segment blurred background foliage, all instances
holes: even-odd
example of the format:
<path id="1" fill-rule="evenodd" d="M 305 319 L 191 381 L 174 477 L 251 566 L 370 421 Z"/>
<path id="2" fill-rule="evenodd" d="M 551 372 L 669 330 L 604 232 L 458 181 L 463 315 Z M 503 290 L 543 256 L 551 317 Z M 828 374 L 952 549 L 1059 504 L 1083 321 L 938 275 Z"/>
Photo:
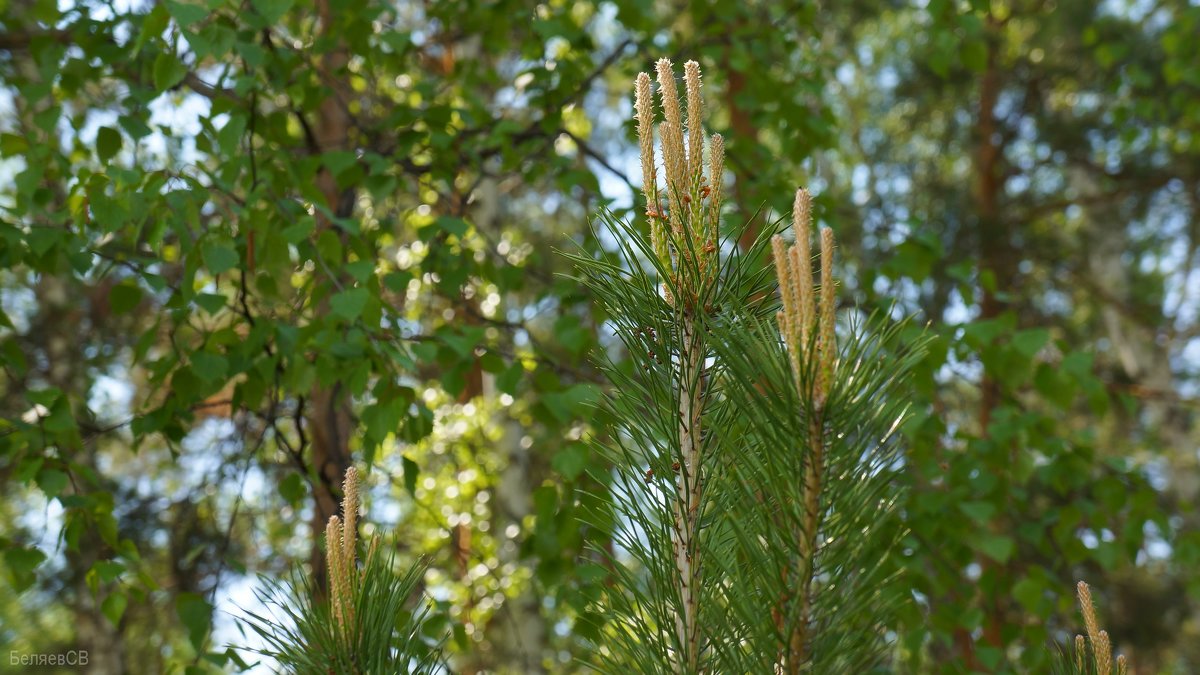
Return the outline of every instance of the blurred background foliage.
<path id="1" fill-rule="evenodd" d="M 917 316 L 935 337 L 911 395 L 904 566 L 914 601 L 895 634 L 893 669 L 900 673 L 1045 672 L 1052 642 L 1074 635 L 1073 581 L 1087 579 L 1108 615 L 1102 619 L 1138 674 L 1200 671 L 1200 433 L 1200 5 L 1184 0 L 929 0 L 913 2 L 527 2 L 322 0 L 0 0 L 0 603 L 0 649 L 23 654 L 89 650 L 91 673 L 239 670 L 231 645 L 246 645 L 233 617 L 253 599 L 257 573 L 283 577 L 294 563 L 323 569 L 316 537 L 339 497 L 338 478 L 351 463 L 368 468 L 365 527 L 396 532 L 401 562 L 430 557 L 423 590 L 435 598 L 456 672 L 578 672 L 602 642 L 594 611 L 612 541 L 587 435 L 606 432 L 592 404 L 603 385 L 588 356 L 618 344 L 555 248 L 612 254 L 612 233 L 589 229 L 589 216 L 603 205 L 630 216 L 638 165 L 631 122 L 631 77 L 660 57 L 699 60 L 708 76 L 709 127 L 727 137 L 731 224 L 783 214 L 798 184 L 819 194 L 819 217 L 842 242 L 842 304 Z"/>

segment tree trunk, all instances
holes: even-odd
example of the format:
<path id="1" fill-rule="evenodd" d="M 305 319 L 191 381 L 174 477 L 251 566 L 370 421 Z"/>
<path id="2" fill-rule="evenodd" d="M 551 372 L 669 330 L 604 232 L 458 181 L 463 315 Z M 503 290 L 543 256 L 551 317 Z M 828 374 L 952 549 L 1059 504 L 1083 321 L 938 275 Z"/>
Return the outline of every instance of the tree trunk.
<path id="1" fill-rule="evenodd" d="M 1016 253 L 1012 247 L 1010 230 L 1015 224 L 1004 222 L 1000 215 L 999 204 L 1003 183 L 1001 167 L 1003 148 L 998 129 L 995 110 L 1002 85 L 998 51 L 1001 46 L 998 21 L 990 13 L 986 20 L 986 65 L 980 81 L 980 98 L 975 130 L 976 149 L 974 185 L 974 196 L 978 232 L 980 279 L 990 272 L 994 279 L 994 286 L 983 283 L 980 320 L 996 319 L 1007 310 L 1007 304 L 1000 294 L 1013 286 L 1017 266 Z M 1001 405 L 1001 385 L 994 375 L 985 370 L 982 378 L 979 417 L 979 435 L 986 439 L 994 410 Z M 983 639 L 989 646 L 999 648 L 1004 644 L 1001 631 L 1004 624 L 1005 598 L 984 596 L 983 601 L 985 615 Z M 969 635 L 961 634 L 955 636 L 961 647 L 965 647 L 964 660 L 973 670 L 981 670 Z M 982 565 L 996 574 L 1003 574 L 994 561 L 984 560 Z"/>
<path id="2" fill-rule="evenodd" d="M 325 577 L 325 560 L 321 536 L 330 517 L 338 512 L 338 493 L 342 478 L 351 464 L 349 442 L 352 432 L 353 419 L 349 395 L 340 381 L 327 386 L 316 385 L 309 395 L 305 419 L 311 441 L 311 465 L 318 475 L 314 490 L 314 503 L 312 529 L 311 572 L 318 589 L 323 589 L 327 581 Z M 321 77 L 331 91 L 319 106 L 314 132 L 318 153 L 347 149 L 351 122 L 347 109 L 349 89 L 341 80 L 347 61 L 345 45 L 339 40 L 337 45 L 321 56 L 319 67 Z M 339 218 L 352 215 L 355 194 L 352 188 L 344 194 L 339 192 L 333 175 L 324 167 L 318 175 L 318 185 L 329 207 Z M 317 9 L 323 37 L 337 33 L 335 14 L 330 0 L 318 0 Z M 318 214 L 318 229 L 323 230 L 332 226 L 326 217 Z M 329 310 L 326 304 L 319 311 Z"/>
<path id="3" fill-rule="evenodd" d="M 523 447 L 521 442 L 525 429 L 504 410 L 497 415 L 504 416 L 504 434 L 496 446 L 503 469 L 495 484 L 491 518 L 491 532 L 497 540 L 496 555 L 501 566 L 521 564 L 520 534 L 510 539 L 505 533 L 509 526 L 521 527 L 525 518 L 533 513 L 531 496 L 540 479 L 532 449 Z M 527 585 L 513 597 L 507 599 L 503 608 L 494 617 L 487 628 L 493 650 L 492 667 L 535 675 L 546 672 L 542 658 L 547 652 L 545 619 L 541 610 L 541 595 Z M 500 215 L 500 193 L 498 179 L 484 178 L 476 188 L 472 216 L 479 229 L 496 232 Z M 491 376 L 481 376 L 481 394 L 492 397 L 496 396 Z"/>

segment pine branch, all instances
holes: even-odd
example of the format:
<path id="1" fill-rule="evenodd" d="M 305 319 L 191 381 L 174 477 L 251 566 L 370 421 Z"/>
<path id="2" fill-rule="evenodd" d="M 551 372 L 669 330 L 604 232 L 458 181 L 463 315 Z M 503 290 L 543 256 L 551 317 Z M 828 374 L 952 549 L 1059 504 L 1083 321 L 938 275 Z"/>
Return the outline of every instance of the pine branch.
<path id="1" fill-rule="evenodd" d="M 1118 655 L 1114 661 L 1111 641 L 1108 633 L 1100 628 L 1090 588 L 1085 582 L 1081 581 L 1077 583 L 1077 595 L 1086 635 L 1075 635 L 1071 653 L 1060 649 L 1054 664 L 1054 673 L 1065 675 L 1115 675 L 1127 675 L 1129 666 L 1125 655 Z"/>
<path id="2" fill-rule="evenodd" d="M 685 66 L 688 123 L 685 128 L 670 62 L 656 65 L 665 121 L 660 125 L 665 183 L 659 186 L 655 149 L 653 93 L 649 74 L 636 78 L 636 105 L 649 235 L 605 212 L 598 218 L 619 243 L 615 257 L 568 255 L 630 355 L 632 368 L 606 357 L 600 367 L 613 385 L 604 411 L 616 424 L 599 448 L 613 466 L 595 478 L 610 484 L 613 511 L 594 525 L 613 528 L 612 541 L 634 561 L 611 559 L 614 579 L 601 602 L 599 669 L 605 672 L 707 673 L 742 672 L 863 672 L 880 663 L 888 621 L 905 597 L 892 554 L 903 532 L 898 514 L 899 426 L 905 412 L 896 391 L 922 351 L 920 343 L 905 349 L 898 338 L 905 326 L 878 319 L 851 321 L 838 342 L 832 231 L 821 231 L 820 285 L 814 286 L 810 249 L 811 199 L 801 190 L 792 214 L 798 242 L 789 251 L 772 225 L 743 252 L 735 243 L 743 233 L 735 228 L 720 240 L 720 199 L 725 149 L 720 136 L 710 139 L 705 181 L 700 115 L 703 108 L 698 65 Z M 770 269 L 761 263 L 773 252 L 781 285 L 782 311 L 776 312 Z"/>
<path id="3" fill-rule="evenodd" d="M 441 640 L 430 640 L 423 629 L 433 610 L 427 600 L 414 608 L 408 607 L 426 568 L 422 562 L 397 575 L 394 566 L 394 547 L 387 546 L 388 553 L 381 553 L 377 537 L 371 538 L 361 570 L 357 563 L 355 525 L 358 514 L 358 471 L 352 467 L 346 473 L 342 511 L 344 519 L 332 515 L 326 529 L 327 559 L 330 591 L 328 600 L 320 600 L 311 576 L 297 571 L 286 583 L 260 576 L 265 589 L 255 591 L 260 604 L 268 609 L 261 612 L 246 611 L 241 623 L 261 638 L 265 646 L 253 651 L 275 659 L 289 673 L 300 675 L 358 675 L 368 673 L 445 673 Z"/>

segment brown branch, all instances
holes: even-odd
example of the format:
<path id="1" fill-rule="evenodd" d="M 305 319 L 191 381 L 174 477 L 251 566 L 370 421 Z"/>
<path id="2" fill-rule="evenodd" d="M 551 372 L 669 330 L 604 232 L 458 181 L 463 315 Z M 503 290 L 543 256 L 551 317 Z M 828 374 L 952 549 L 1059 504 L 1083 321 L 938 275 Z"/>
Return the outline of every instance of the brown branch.
<path id="1" fill-rule="evenodd" d="M 21 32 L 8 32 L 0 33 L 0 50 L 12 52 L 27 50 L 35 40 L 45 39 L 65 44 L 71 40 L 71 33 L 66 30 L 59 29 L 57 30 L 48 30 Z"/>

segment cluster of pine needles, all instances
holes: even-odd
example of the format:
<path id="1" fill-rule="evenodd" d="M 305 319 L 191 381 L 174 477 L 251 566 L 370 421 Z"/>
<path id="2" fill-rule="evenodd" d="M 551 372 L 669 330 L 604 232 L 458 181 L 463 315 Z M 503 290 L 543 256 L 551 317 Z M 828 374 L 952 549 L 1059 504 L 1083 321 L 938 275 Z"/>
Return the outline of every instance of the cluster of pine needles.
<path id="1" fill-rule="evenodd" d="M 1062 651 L 1055 665 L 1055 675 L 1117 675 L 1127 675 L 1129 667 L 1127 658 L 1123 655 L 1113 657 L 1111 640 L 1108 633 L 1100 628 L 1090 588 L 1085 582 L 1081 581 L 1077 583 L 1077 594 L 1081 612 L 1084 622 L 1086 636 L 1081 634 L 1076 635 L 1069 651 Z"/>
<path id="2" fill-rule="evenodd" d="M 381 675 L 405 673 L 418 674 L 447 672 L 442 652 L 444 636 L 438 636 L 431 604 L 419 589 L 425 567 L 421 563 L 397 573 L 394 555 L 379 545 L 381 536 L 371 537 L 365 546 L 367 555 L 360 567 L 358 556 L 359 477 L 356 468 L 348 469 L 343 487 L 342 516 L 331 516 L 326 531 L 328 590 L 318 587 L 311 576 L 298 569 L 283 583 L 260 574 L 265 589 L 255 592 L 265 611 L 248 612 L 240 624 L 258 636 L 264 646 L 253 651 L 274 659 L 285 672 L 301 675 Z"/>

